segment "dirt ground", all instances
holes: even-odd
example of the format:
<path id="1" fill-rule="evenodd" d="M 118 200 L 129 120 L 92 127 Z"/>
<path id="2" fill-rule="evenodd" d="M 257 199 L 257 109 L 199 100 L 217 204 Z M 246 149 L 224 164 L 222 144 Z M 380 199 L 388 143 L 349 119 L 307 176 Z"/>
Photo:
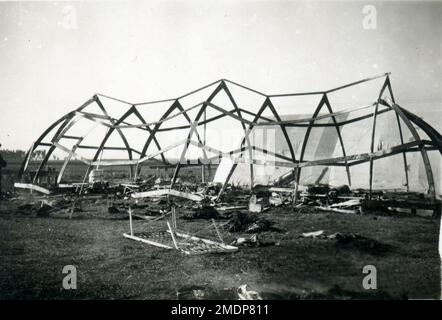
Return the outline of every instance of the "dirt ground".
<path id="1" fill-rule="evenodd" d="M 76 212 L 71 220 L 62 215 L 43 218 L 31 214 L 15 213 L 13 205 L 2 202 L 0 213 L 0 299 L 238 299 L 237 288 L 246 283 L 249 290 L 255 290 L 265 299 L 320 299 L 324 298 L 355 299 L 385 298 L 390 299 L 415 298 L 440 298 L 440 266 L 437 246 L 438 242 L 439 220 L 430 218 L 376 215 L 372 214 L 362 215 L 319 212 L 294 213 L 289 209 L 274 209 L 260 215 L 271 221 L 278 230 L 259 233 L 258 239 L 265 242 L 273 241 L 274 245 L 258 247 L 242 247 L 235 253 L 211 254 L 188 256 L 175 250 L 162 249 L 125 238 L 121 235 L 129 230 L 127 214 L 109 214 L 106 206 L 92 205 L 83 212 Z M 346 234 L 355 233 L 377 241 L 384 249 L 380 250 L 341 244 L 335 240 L 303 238 L 299 234 L 323 229 L 327 235 L 337 232 Z M 64 265 L 76 265 L 78 281 L 76 290 L 63 290 L 62 285 Z M 361 271 L 365 265 L 374 265 L 377 270 L 377 290 L 365 290 L 362 286 L 364 275 Z M 178 229 L 193 233 L 209 225 L 209 220 L 182 220 L 178 209 Z M 135 230 L 166 230 L 165 220 L 147 224 L 142 220 L 135 220 Z M 223 229 L 222 234 L 226 242 L 251 234 L 231 233 Z M 216 239 L 214 230 L 208 229 L 202 236 Z"/>

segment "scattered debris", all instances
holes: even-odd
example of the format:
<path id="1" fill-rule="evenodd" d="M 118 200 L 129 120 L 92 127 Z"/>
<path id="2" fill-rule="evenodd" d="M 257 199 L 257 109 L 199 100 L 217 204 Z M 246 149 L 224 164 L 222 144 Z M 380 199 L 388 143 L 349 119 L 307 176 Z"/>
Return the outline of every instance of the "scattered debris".
<path id="1" fill-rule="evenodd" d="M 248 210 L 251 212 L 257 213 L 261 213 L 263 210 L 263 204 L 261 203 L 262 199 L 258 200 L 257 196 L 255 195 L 253 195 L 250 197 Z"/>
<path id="2" fill-rule="evenodd" d="M 318 231 L 305 233 L 302 233 L 302 237 L 307 238 L 317 238 L 319 236 L 323 235 L 324 233 L 323 229 Z"/>
<path id="3" fill-rule="evenodd" d="M 27 189 L 32 191 L 36 191 L 48 195 L 52 193 L 47 189 L 40 186 L 34 184 L 18 183 L 14 183 L 14 187 L 16 188 L 23 189 Z"/>
<path id="4" fill-rule="evenodd" d="M 381 255 L 391 251 L 394 247 L 388 244 L 384 244 L 376 240 L 357 234 L 344 234 L 338 232 L 327 236 L 323 229 L 315 232 L 302 233 L 300 237 L 307 238 L 319 239 L 332 240 L 336 240 L 336 245 L 342 248 L 355 249 L 366 252 L 373 255 Z"/>
<path id="5" fill-rule="evenodd" d="M 348 209 L 344 209 L 334 208 L 330 206 L 317 206 L 316 208 L 320 210 L 325 211 L 341 213 L 355 214 L 359 214 L 361 212 L 360 209 L 356 209 L 352 210 Z"/>
<path id="6" fill-rule="evenodd" d="M 269 199 L 269 204 L 276 207 L 283 205 L 284 201 L 281 195 L 275 192 L 273 192 L 271 197 Z"/>
<path id="7" fill-rule="evenodd" d="M 18 213 L 28 215 L 26 214 L 31 214 L 37 210 L 39 209 L 37 208 L 36 208 L 34 204 L 30 203 L 24 203 L 26 204 L 22 204 L 17 207 L 17 211 Z"/>
<path id="8" fill-rule="evenodd" d="M 232 245 L 237 246 L 256 247 L 264 247 L 268 246 L 279 245 L 279 243 L 273 241 L 267 242 L 269 241 L 264 242 L 258 239 L 257 234 L 253 234 L 251 237 L 247 238 L 241 237 L 234 240 L 231 244 Z"/>
<path id="9" fill-rule="evenodd" d="M 243 212 L 238 212 L 234 214 L 233 213 L 227 224 L 227 227 L 230 232 L 240 232 L 253 233 L 257 233 L 265 231 L 279 231 L 279 229 L 274 228 L 272 222 L 262 217 L 259 217 L 255 215 Z"/>
<path id="10" fill-rule="evenodd" d="M 217 210 L 217 209 L 212 206 L 203 206 L 205 207 L 200 207 L 187 211 L 183 214 L 183 219 L 191 220 L 196 219 L 217 219 L 221 218 L 221 216 Z"/>
<path id="11" fill-rule="evenodd" d="M 136 199 L 147 197 L 155 197 L 169 195 L 173 195 L 173 196 L 185 198 L 190 200 L 198 202 L 203 200 L 205 196 L 190 193 L 182 192 L 172 189 L 168 188 L 164 188 L 166 189 L 160 189 L 143 192 L 137 193 L 133 193 L 131 196 Z"/>
<path id="12" fill-rule="evenodd" d="M 305 195 L 307 196 L 322 195 L 326 195 L 329 193 L 330 189 L 329 185 L 308 185 L 307 188 Z"/>
<path id="13" fill-rule="evenodd" d="M 167 230 L 162 230 L 158 232 L 134 232 L 132 213 L 132 208 L 128 209 L 130 233 L 124 233 L 123 236 L 127 238 L 155 246 L 167 249 L 175 249 L 188 255 L 204 254 L 209 253 L 219 253 L 234 252 L 238 250 L 237 247 L 225 244 L 222 239 L 214 220 L 212 220 L 212 225 L 209 226 L 214 228 L 222 242 L 220 242 L 198 237 L 194 234 L 190 234 L 183 232 L 177 230 L 177 220 L 175 206 L 169 213 L 150 221 L 155 221 L 164 218 L 169 215 L 171 216 L 170 221 L 166 220 Z"/>
<path id="14" fill-rule="evenodd" d="M 240 210 L 247 209 L 247 206 L 232 206 L 228 207 L 224 206 L 217 206 L 215 207 L 218 212 L 221 212 L 226 213 L 235 211 Z"/>
<path id="15" fill-rule="evenodd" d="M 199 289 L 194 289 L 193 292 L 194 297 L 197 299 L 203 299 L 205 295 L 203 290 Z"/>
<path id="16" fill-rule="evenodd" d="M 36 213 L 37 217 L 49 217 L 50 212 L 53 211 L 54 208 L 48 204 L 42 203 L 40 207 L 37 211 Z"/>
<path id="17" fill-rule="evenodd" d="M 103 182 L 104 180 L 104 170 L 102 169 L 92 169 L 89 174 L 88 179 L 89 183 L 92 184 L 96 183 L 97 182 Z"/>
<path id="18" fill-rule="evenodd" d="M 108 213 L 112 214 L 116 214 L 120 213 L 120 211 L 115 205 L 111 205 L 113 206 L 108 207 Z"/>
<path id="19" fill-rule="evenodd" d="M 361 204 L 361 200 L 359 199 L 351 199 L 346 201 L 338 203 L 336 203 L 329 206 L 332 208 L 348 208 L 358 206 L 362 205 Z"/>
<path id="20" fill-rule="evenodd" d="M 379 242 L 379 241 L 362 236 L 358 234 L 343 234 L 337 233 L 332 237 L 337 240 L 336 245 L 342 248 L 355 249 L 366 252 L 373 255 L 382 255 L 389 252 L 393 249 L 393 246 Z"/>
<path id="21" fill-rule="evenodd" d="M 262 300 L 262 299 L 259 293 L 255 291 L 251 290 L 247 290 L 247 284 L 243 284 L 245 285 L 241 285 L 238 289 L 238 292 L 239 300 Z"/>

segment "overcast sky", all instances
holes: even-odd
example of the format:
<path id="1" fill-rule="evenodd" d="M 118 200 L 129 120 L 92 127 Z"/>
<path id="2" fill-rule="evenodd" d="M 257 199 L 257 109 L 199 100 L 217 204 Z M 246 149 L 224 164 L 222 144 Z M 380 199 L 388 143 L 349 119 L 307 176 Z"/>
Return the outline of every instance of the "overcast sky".
<path id="1" fill-rule="evenodd" d="M 0 2 L 0 141 L 6 149 L 27 149 L 40 133 L 58 118 L 80 105 L 97 91 L 134 102 L 173 97 L 221 78 L 227 78 L 268 93 L 321 90 L 389 71 L 398 102 L 413 109 L 425 108 L 441 111 L 442 65 L 442 2 L 411 3 L 407 2 L 319 2 L 315 3 L 283 1 L 186 1 L 102 2 Z M 377 29 L 363 29 L 363 7 L 368 4 L 374 5 L 377 13 Z"/>

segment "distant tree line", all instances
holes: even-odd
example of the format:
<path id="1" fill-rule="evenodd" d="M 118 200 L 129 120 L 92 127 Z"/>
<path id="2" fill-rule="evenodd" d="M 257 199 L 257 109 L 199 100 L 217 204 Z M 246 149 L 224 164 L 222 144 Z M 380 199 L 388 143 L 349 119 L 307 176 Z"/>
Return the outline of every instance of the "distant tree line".
<path id="1" fill-rule="evenodd" d="M 20 162 L 24 159 L 26 155 L 26 151 L 20 150 L 13 150 L 3 149 L 5 150 L 0 150 L 0 153 L 3 158 L 6 162 Z M 36 150 L 32 153 L 31 160 L 43 160 L 47 154 L 47 150 Z M 58 156 L 53 155 L 51 160 L 59 160 Z"/>
<path id="2" fill-rule="evenodd" d="M 22 161 L 25 157 L 26 152 L 22 150 L 10 150 L 6 149 L 4 150 L 0 150 L 0 153 L 3 158 L 6 162 L 9 162 Z"/>

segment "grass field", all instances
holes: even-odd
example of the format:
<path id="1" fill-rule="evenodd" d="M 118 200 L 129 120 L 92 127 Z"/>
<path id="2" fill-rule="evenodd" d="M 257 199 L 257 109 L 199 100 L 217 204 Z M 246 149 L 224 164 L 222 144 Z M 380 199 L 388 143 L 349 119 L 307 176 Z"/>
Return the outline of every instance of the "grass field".
<path id="1" fill-rule="evenodd" d="M 242 247 L 236 253 L 187 256 L 174 250 L 161 249 L 124 238 L 121 233 L 128 232 L 128 220 L 125 214 L 108 214 L 106 208 L 92 203 L 83 212 L 75 213 L 73 219 L 58 217 L 39 218 L 33 215 L 16 214 L 13 203 L 3 203 L 0 215 L 0 299 L 196 299 L 195 292 L 204 299 L 237 299 L 237 288 L 243 284 L 260 293 L 263 298 L 278 299 L 319 298 L 438 298 L 440 291 L 440 262 L 437 249 L 439 221 L 431 218 L 343 214 L 320 212 L 294 213 L 285 208 L 263 213 L 264 217 L 274 222 L 281 232 L 269 231 L 258 234 L 259 239 L 265 241 L 275 241 L 277 245 L 261 247 Z M 322 229 L 327 233 L 357 233 L 380 242 L 389 249 L 381 252 L 375 252 L 352 246 L 339 245 L 335 240 L 302 238 L 299 234 Z M 66 265 L 76 265 L 78 274 L 78 290 L 63 290 L 62 285 L 62 268 Z M 366 265 L 374 265 L 377 269 L 378 289 L 367 291 L 362 288 L 363 273 L 362 268 Z M 188 232 L 194 232 L 209 224 L 207 220 L 185 221 L 178 218 L 178 226 Z M 160 221 L 147 225 L 141 221 L 136 221 L 136 229 L 141 230 L 164 230 L 166 222 Z M 227 242 L 245 234 L 224 232 L 223 236 Z M 205 234 L 214 238 L 213 232 Z"/>

